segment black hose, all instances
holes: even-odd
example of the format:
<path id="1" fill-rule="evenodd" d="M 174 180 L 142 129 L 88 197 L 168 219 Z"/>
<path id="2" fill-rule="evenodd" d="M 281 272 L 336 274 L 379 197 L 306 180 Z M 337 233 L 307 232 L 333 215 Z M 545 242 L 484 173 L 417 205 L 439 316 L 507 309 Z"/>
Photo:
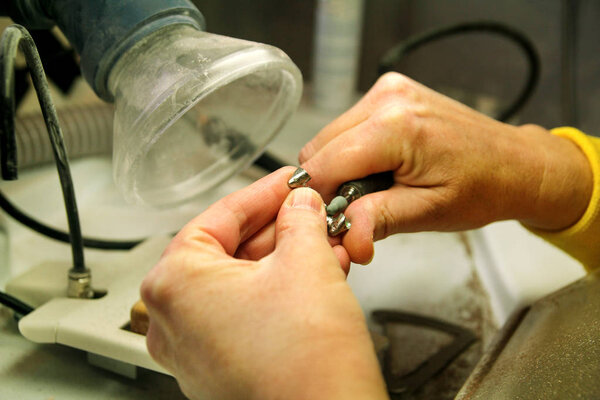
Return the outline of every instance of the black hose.
<path id="1" fill-rule="evenodd" d="M 0 67 L 2 71 L 0 78 L 0 134 L 2 178 L 8 180 L 17 180 L 17 167 L 15 129 L 15 100 L 14 91 L 15 61 L 19 47 L 24 54 L 45 121 L 51 143 L 60 180 L 69 228 L 69 239 L 71 246 L 74 272 L 86 272 L 83 248 L 83 242 L 74 189 L 67 156 L 57 115 L 53 104 L 41 61 L 33 40 L 26 29 L 19 25 L 11 25 L 5 29 L 0 42 Z"/>
<path id="2" fill-rule="evenodd" d="M 14 311 L 22 316 L 24 316 L 28 314 L 34 310 L 34 308 L 21 301 L 10 295 L 1 291 L 0 292 L 0 304 L 4 305 L 10 308 Z"/>
<path id="3" fill-rule="evenodd" d="M 0 207 L 10 216 L 22 224 L 43 235 L 52 239 L 66 243 L 70 243 L 70 237 L 68 233 L 52 227 L 38 221 L 20 210 L 9 201 L 2 191 L 0 191 Z M 83 237 L 83 245 L 86 247 L 105 250 L 128 250 L 140 244 L 142 240 L 124 241 L 117 241 Z"/>
<path id="4" fill-rule="evenodd" d="M 378 72 L 380 75 L 386 72 L 392 71 L 394 66 L 405 56 L 420 47 L 424 45 L 443 38 L 457 34 L 476 32 L 485 32 L 497 34 L 510 40 L 518 45 L 525 55 L 529 65 L 529 70 L 526 82 L 518 96 L 513 103 L 500 113 L 497 119 L 501 121 L 506 121 L 522 108 L 522 107 L 529 99 L 532 94 L 539 79 L 540 71 L 540 61 L 535 47 L 525 35 L 509 26 L 500 23 L 489 21 L 484 21 L 480 22 L 470 22 L 453 25 L 436 29 L 417 35 L 411 37 L 389 50 L 386 53 L 380 60 Z"/>
<path id="5" fill-rule="evenodd" d="M 37 220 L 19 209 L 8 199 L 4 193 L 0 190 L 0 208 L 8 215 L 20 223 L 38 233 L 52 239 L 69 244 L 70 242 L 70 237 L 68 233 L 53 227 L 47 225 Z M 141 243 L 145 239 L 125 241 L 127 240 L 120 241 L 100 239 L 83 236 L 83 247 L 105 250 L 129 250 Z M 253 163 L 268 172 L 273 172 L 285 166 L 285 164 L 273 156 L 268 153 L 264 153 Z"/>

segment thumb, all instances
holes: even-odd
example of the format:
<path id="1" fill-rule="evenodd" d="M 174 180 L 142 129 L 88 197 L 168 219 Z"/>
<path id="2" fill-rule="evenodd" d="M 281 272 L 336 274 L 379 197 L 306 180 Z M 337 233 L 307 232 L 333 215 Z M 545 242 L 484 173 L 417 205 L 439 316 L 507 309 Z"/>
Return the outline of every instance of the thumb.
<path id="1" fill-rule="evenodd" d="M 275 255 L 280 263 L 289 268 L 300 264 L 302 268 L 311 267 L 325 268 L 323 266 L 334 266 L 339 270 L 340 263 L 339 258 L 329 244 L 327 235 L 326 218 L 326 213 L 323 201 L 320 195 L 312 189 L 305 187 L 293 189 L 284 202 L 279 212 L 276 222 L 276 242 Z"/>

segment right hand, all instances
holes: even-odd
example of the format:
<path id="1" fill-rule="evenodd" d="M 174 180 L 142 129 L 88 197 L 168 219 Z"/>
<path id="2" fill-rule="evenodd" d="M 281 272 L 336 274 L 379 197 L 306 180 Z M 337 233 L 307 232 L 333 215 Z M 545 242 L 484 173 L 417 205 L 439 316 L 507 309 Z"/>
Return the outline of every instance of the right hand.
<path id="1" fill-rule="evenodd" d="M 373 242 L 395 233 L 435 230 L 448 231 L 476 228 L 497 220 L 518 219 L 534 227 L 553 230 L 565 228 L 575 222 L 584 212 L 591 194 L 592 178 L 588 162 L 580 149 L 569 140 L 554 136 L 541 127 L 530 125 L 516 127 L 496 121 L 397 73 L 388 73 L 380 78 L 371 90 L 352 108 L 326 127 L 302 149 L 299 157 L 301 164 L 313 178 L 309 186 L 320 192 L 327 202 L 332 198 L 337 187 L 344 182 L 387 170 L 394 171 L 394 185 L 388 190 L 367 195 L 352 203 L 345 212 L 353 227 L 343 237 L 343 245 L 354 262 L 365 263 L 373 257 Z"/>

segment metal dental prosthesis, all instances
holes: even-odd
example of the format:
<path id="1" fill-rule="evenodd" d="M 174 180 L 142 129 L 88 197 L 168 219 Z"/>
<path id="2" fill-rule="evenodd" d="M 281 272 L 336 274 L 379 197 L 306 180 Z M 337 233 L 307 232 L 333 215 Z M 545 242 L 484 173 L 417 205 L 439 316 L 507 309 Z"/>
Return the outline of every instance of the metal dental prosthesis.
<path id="1" fill-rule="evenodd" d="M 292 174 L 292 175 L 288 181 L 288 187 L 292 189 L 307 186 L 308 182 L 311 180 L 311 176 L 309 175 L 307 171 L 300 167 Z"/>

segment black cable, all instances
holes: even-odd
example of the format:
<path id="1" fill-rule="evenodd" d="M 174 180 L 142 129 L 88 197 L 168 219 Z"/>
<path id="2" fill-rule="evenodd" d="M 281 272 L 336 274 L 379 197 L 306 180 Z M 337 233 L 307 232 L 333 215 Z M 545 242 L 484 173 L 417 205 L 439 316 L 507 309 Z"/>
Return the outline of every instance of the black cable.
<path id="1" fill-rule="evenodd" d="M 37 220 L 19 209 L 8 199 L 4 193 L 0 190 L 0 208 L 8 215 L 20 223 L 40 234 L 55 240 L 66 243 L 70 243 L 70 238 L 68 233 L 53 227 L 47 225 Z M 83 236 L 83 246 L 89 248 L 105 250 L 129 250 L 141 243 L 144 239 L 139 240 L 121 241 L 110 240 L 94 238 Z M 273 172 L 286 165 L 275 157 L 268 153 L 265 153 L 253 163 L 257 166 L 269 172 Z"/>
<path id="2" fill-rule="evenodd" d="M 10 216 L 22 224 L 39 233 L 52 239 L 66 243 L 70 243 L 70 238 L 68 233 L 44 224 L 24 213 L 11 203 L 0 189 L 0 207 Z M 142 240 L 124 241 L 112 241 L 93 238 L 83 237 L 83 245 L 86 247 L 107 250 L 128 250 L 140 244 Z"/>
<path id="3" fill-rule="evenodd" d="M 499 114 L 498 120 L 505 121 L 514 115 L 525 104 L 532 94 L 535 87 L 539 79 L 540 71 L 540 61 L 534 46 L 531 42 L 525 35 L 509 26 L 500 23 L 489 21 L 483 21 L 481 22 L 474 22 L 462 23 L 436 29 L 417 35 L 410 37 L 391 49 L 381 58 L 378 71 L 380 75 L 386 72 L 392 71 L 394 66 L 406 55 L 420 47 L 431 42 L 456 34 L 476 32 L 485 32 L 497 34 L 508 39 L 517 44 L 526 56 L 529 66 L 529 73 L 525 84 L 515 101 Z"/>
<path id="4" fill-rule="evenodd" d="M 42 235 L 55 240 L 66 243 L 70 243 L 70 238 L 68 233 L 53 227 L 47 225 L 26 214 L 18 208 L 8 199 L 4 193 L 0 190 L 0 208 L 8 215 L 20 223 Z M 141 243 L 144 239 L 139 240 L 121 241 L 109 240 L 94 238 L 83 236 L 83 246 L 89 248 L 105 250 L 129 250 Z M 253 163 L 257 166 L 269 172 L 273 172 L 286 165 L 275 157 L 268 153 L 265 153 Z"/>
<path id="5" fill-rule="evenodd" d="M 0 303 L 10 308 L 17 313 L 23 316 L 28 314 L 34 310 L 34 308 L 21 301 L 10 295 L 1 291 L 0 292 Z"/>
<path id="6" fill-rule="evenodd" d="M 1 158 L 3 179 L 10 180 L 17 179 L 17 169 L 15 127 L 15 97 L 14 92 L 15 64 L 18 48 L 22 51 L 25 57 L 46 125 L 52 146 L 61 185 L 69 228 L 69 237 L 71 245 L 74 272 L 86 272 L 83 248 L 83 242 L 73 184 L 61 130 L 40 59 L 34 41 L 25 28 L 19 25 L 11 25 L 5 29 L 0 42 L 0 67 L 2 71 L 0 78 L 0 143 L 2 147 Z"/>

